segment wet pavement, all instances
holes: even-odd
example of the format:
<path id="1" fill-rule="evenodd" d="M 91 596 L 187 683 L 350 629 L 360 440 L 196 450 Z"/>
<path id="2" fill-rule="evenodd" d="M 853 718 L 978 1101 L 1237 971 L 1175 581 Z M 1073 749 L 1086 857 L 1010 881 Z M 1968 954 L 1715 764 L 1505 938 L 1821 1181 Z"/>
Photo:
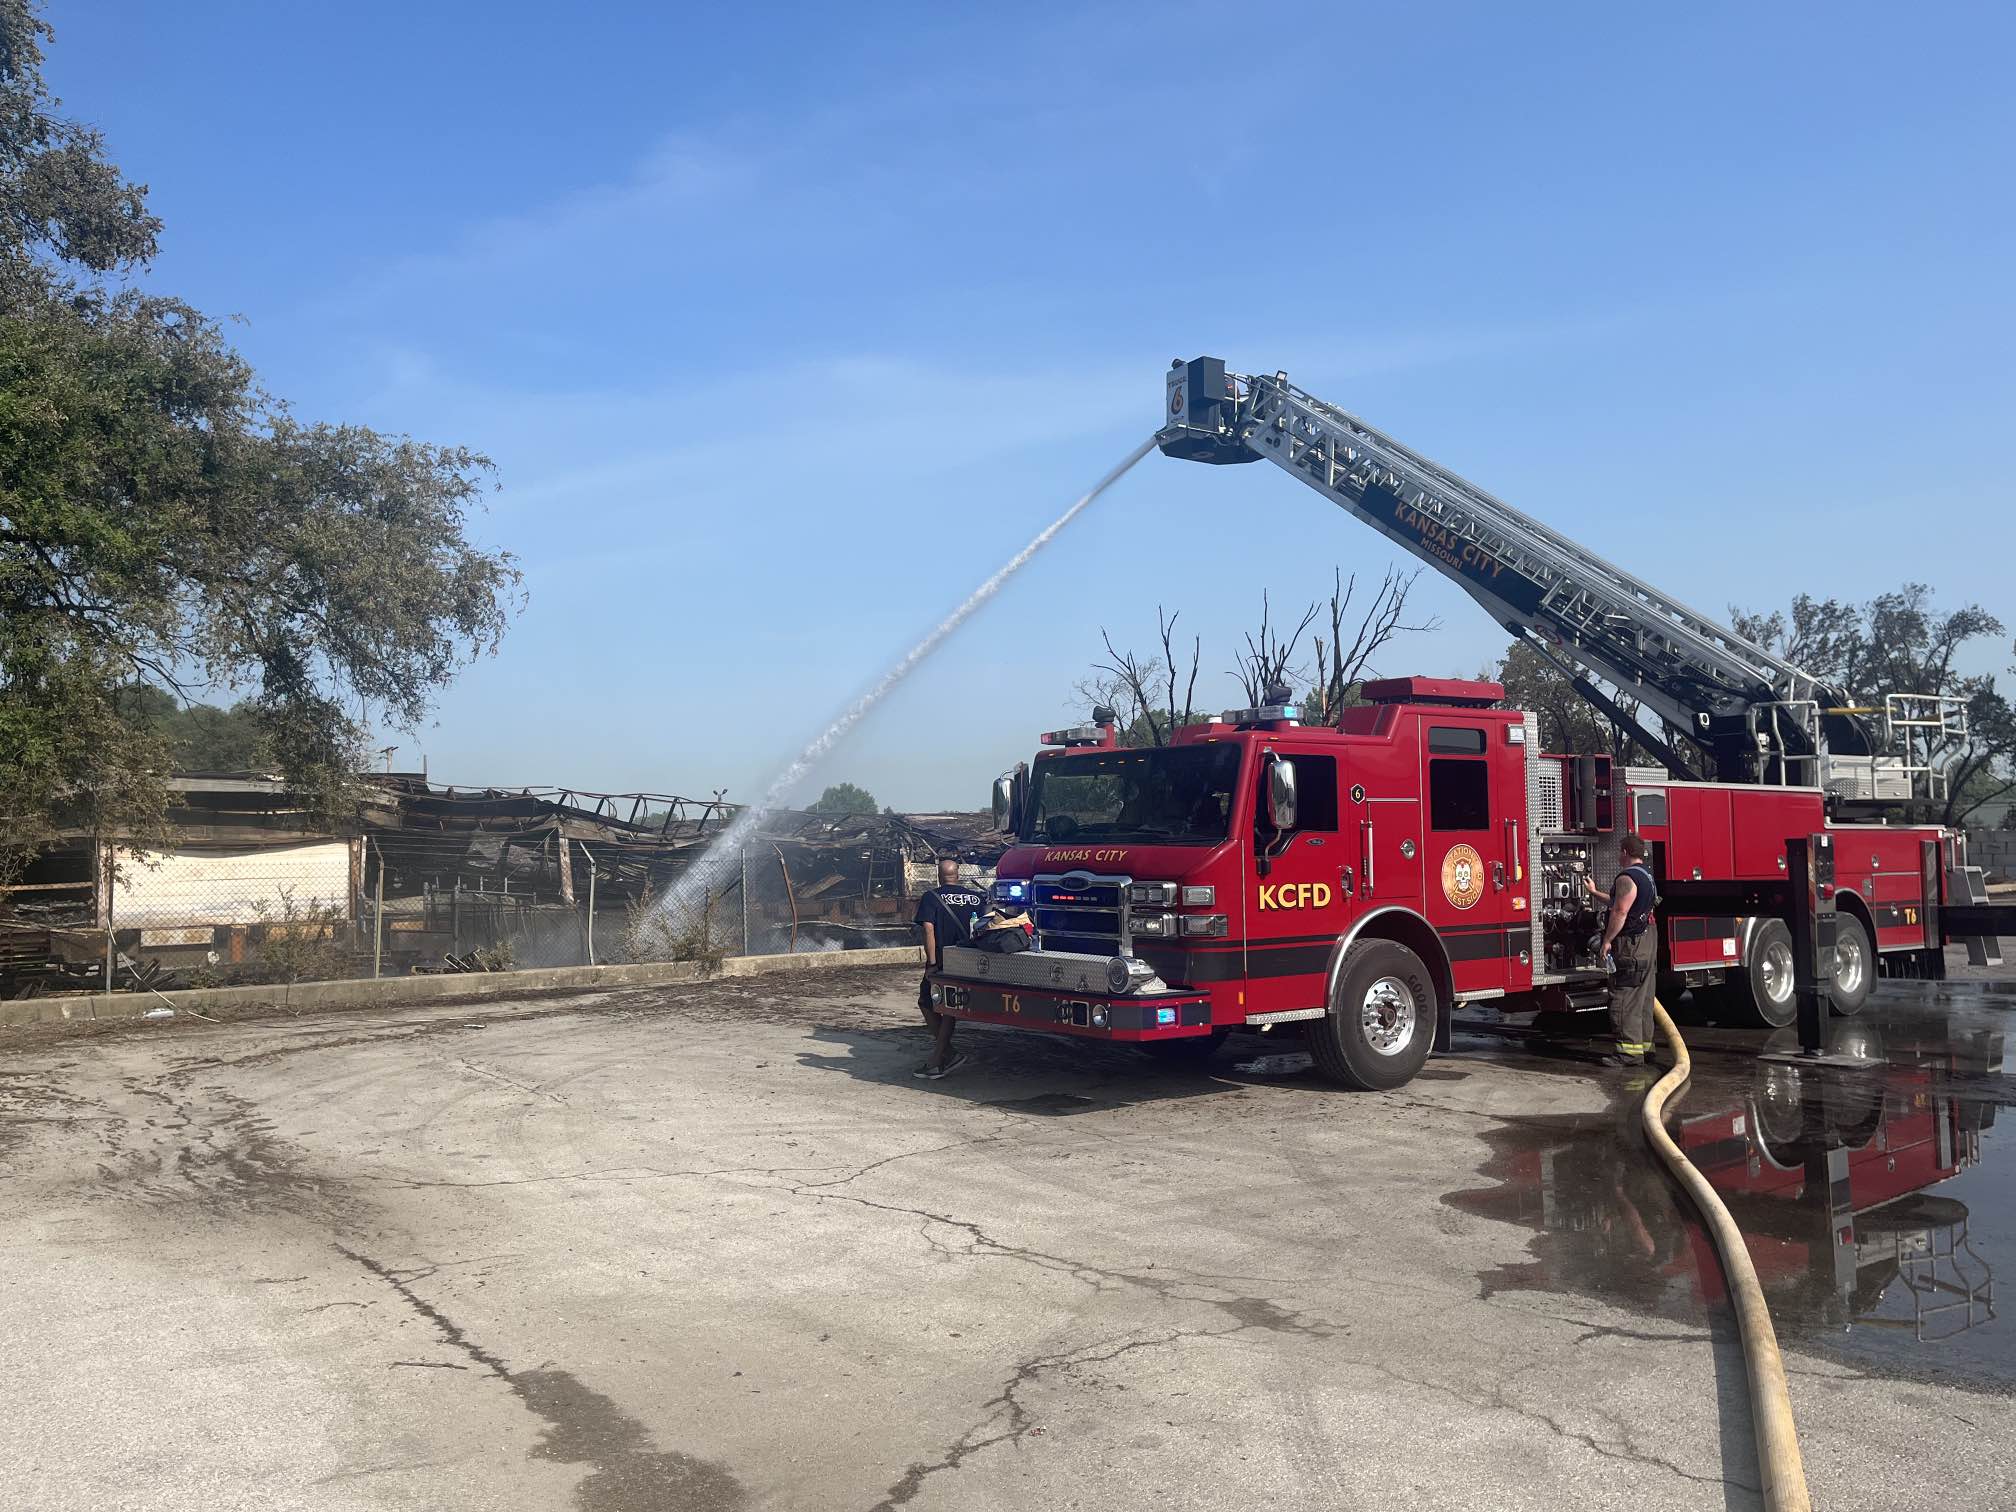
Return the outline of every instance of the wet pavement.
<path id="1" fill-rule="evenodd" d="M 2016 1325 L 2002 1315 L 2016 1267 L 2016 1089 L 2010 1077 L 2009 989 L 1991 984 L 1884 984 L 1859 1017 L 1831 1022 L 1822 1065 L 1775 1058 L 1797 1052 L 1796 1035 L 1683 1024 L 1695 1071 L 1670 1123 L 1677 1141 L 1718 1190 L 1743 1229 L 1781 1339 L 1869 1372 L 2001 1393 L 2016 1392 Z M 1647 1157 L 1636 1110 L 1645 1077 L 1613 1076 L 1610 1104 L 1601 1112 L 1507 1120 L 1484 1136 L 1491 1153 L 1476 1184 L 1444 1198 L 1460 1211 L 1532 1229 L 1529 1259 L 1481 1272 L 1481 1293 L 1524 1290 L 1588 1295 L 1668 1322 L 1700 1324 L 1727 1300 L 1710 1240 L 1675 1186 Z M 1461 1038 L 1469 1053 L 1504 1055 L 1586 1076 L 1575 1057 L 1513 1029 L 1481 1021 Z"/>

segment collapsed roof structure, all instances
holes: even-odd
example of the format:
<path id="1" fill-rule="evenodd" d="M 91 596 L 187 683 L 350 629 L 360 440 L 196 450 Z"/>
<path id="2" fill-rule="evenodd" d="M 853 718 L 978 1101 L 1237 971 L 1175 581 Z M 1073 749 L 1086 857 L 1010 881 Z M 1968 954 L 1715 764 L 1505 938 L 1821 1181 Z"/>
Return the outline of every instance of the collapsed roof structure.
<path id="1" fill-rule="evenodd" d="M 0 976 L 81 974 L 85 963 L 111 953 L 144 975 L 150 965 L 251 961 L 263 941 L 314 928 L 360 940 L 366 919 L 386 921 L 362 969 L 426 970 L 482 949 L 520 965 L 640 958 L 632 923 L 665 897 L 740 811 L 720 794 L 704 801 L 663 794 L 436 785 L 421 774 L 365 774 L 355 811 L 334 825 L 314 816 L 280 778 L 262 772 L 178 775 L 166 843 L 135 852 L 124 843 L 82 833 L 63 837 L 0 891 Z M 828 815 L 778 810 L 761 818 L 730 863 L 711 870 L 703 924 L 708 952 L 753 953 L 907 942 L 913 898 L 932 883 L 936 861 L 950 855 L 973 871 L 987 872 L 1009 842 L 984 814 Z"/>

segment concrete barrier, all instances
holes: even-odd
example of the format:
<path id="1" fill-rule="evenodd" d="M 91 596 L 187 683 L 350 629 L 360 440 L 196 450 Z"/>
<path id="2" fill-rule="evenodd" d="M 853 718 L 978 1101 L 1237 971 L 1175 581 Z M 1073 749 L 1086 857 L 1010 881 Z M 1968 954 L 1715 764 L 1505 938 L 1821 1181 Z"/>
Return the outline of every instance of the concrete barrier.
<path id="1" fill-rule="evenodd" d="M 560 989 L 589 990 L 688 983 L 709 978 L 699 963 L 674 962 L 531 969 L 490 973 L 460 973 L 238 987 L 52 996 L 0 1002 L 0 1027 L 67 1020 L 137 1018 L 153 1008 L 167 1007 L 198 1013 L 282 1004 L 295 1011 L 322 1011 L 445 1001 L 492 999 Z M 921 966 L 921 948 L 905 947 L 726 958 L 714 976 L 728 978 L 870 966 Z"/>

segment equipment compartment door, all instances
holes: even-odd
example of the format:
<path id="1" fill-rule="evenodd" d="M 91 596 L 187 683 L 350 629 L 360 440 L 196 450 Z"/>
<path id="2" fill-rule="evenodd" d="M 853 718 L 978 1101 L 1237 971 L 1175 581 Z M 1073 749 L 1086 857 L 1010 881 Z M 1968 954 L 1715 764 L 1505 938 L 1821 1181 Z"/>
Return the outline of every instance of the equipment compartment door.
<path id="1" fill-rule="evenodd" d="M 1421 716 L 1423 761 L 1422 785 L 1427 801 L 1423 888 L 1427 915 L 1448 948 L 1456 990 L 1512 989 L 1531 985 L 1531 922 L 1523 906 L 1529 891 L 1516 877 L 1527 861 L 1521 852 L 1524 829 L 1524 747 L 1508 743 L 1503 720 L 1471 719 L 1452 711 Z"/>

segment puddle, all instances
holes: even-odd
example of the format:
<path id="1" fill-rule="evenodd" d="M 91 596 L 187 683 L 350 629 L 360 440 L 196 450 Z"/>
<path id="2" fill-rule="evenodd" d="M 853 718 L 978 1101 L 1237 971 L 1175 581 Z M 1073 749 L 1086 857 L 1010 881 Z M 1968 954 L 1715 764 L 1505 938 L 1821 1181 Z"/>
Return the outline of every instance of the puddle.
<path id="1" fill-rule="evenodd" d="M 2016 1279 L 2016 1090 L 2005 1035 L 2007 996 L 1904 985 L 1905 991 L 1882 990 L 1858 1019 L 1834 1022 L 1827 1051 L 1855 1063 L 1805 1067 L 1760 1059 L 1758 1051 L 1797 1048 L 1792 1035 L 1722 1030 L 1688 1034 L 1696 1075 L 1668 1122 L 1677 1141 L 1718 1190 L 1742 1228 L 1781 1340 L 1875 1372 L 2016 1393 L 2016 1321 L 2001 1318 L 1996 1281 Z M 1481 1185 L 1444 1198 L 1463 1211 L 1533 1229 L 1529 1259 L 1480 1274 L 1484 1294 L 1513 1288 L 1578 1293 L 1667 1319 L 1695 1323 L 1726 1301 L 1721 1270 L 1705 1232 L 1645 1146 L 1637 1122 L 1637 1095 L 1620 1092 L 1604 1113 L 1522 1120 L 1495 1130 Z"/>

